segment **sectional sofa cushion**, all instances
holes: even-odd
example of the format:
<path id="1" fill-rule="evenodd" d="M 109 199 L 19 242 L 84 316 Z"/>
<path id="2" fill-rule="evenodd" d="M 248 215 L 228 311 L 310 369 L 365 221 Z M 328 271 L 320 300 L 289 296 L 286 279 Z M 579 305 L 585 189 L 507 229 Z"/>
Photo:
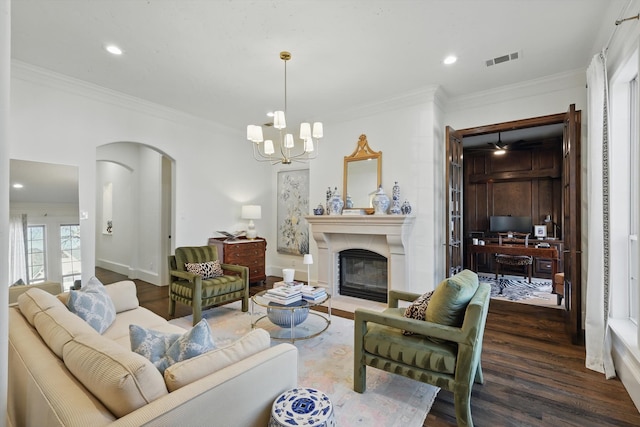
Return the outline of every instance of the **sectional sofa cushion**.
<path id="1" fill-rule="evenodd" d="M 116 317 L 116 312 L 114 304 L 102 283 L 97 278 L 92 277 L 87 284 L 83 286 L 79 291 L 71 290 L 67 304 L 70 311 L 76 314 L 84 320 L 97 331 L 101 334 L 113 323 Z"/>
<path id="2" fill-rule="evenodd" d="M 93 328 L 77 316 L 69 311 L 61 302 L 60 306 L 50 308 L 35 315 L 34 320 L 34 325 L 41 337 L 52 351 L 61 359 L 65 345 L 76 337 L 82 334 L 98 334 Z"/>
<path id="3" fill-rule="evenodd" d="M 52 307 L 61 306 L 60 301 L 53 295 L 39 288 L 33 288 L 18 296 L 18 305 L 22 314 L 31 325 L 34 326 L 34 319 L 35 315 Z"/>
<path id="4" fill-rule="evenodd" d="M 270 338 L 269 333 L 262 329 L 255 329 L 227 346 L 221 347 L 190 359 L 179 362 L 167 368 L 164 372 L 164 377 L 167 388 L 171 392 L 246 358 L 270 347 Z"/>
<path id="5" fill-rule="evenodd" d="M 140 355 L 116 345 L 111 340 L 95 333 L 89 334 L 82 334 L 66 344 L 63 350 L 63 360 L 68 370 L 96 397 L 117 417 L 121 417 L 169 393 L 168 392 L 162 376 L 151 362 Z"/>

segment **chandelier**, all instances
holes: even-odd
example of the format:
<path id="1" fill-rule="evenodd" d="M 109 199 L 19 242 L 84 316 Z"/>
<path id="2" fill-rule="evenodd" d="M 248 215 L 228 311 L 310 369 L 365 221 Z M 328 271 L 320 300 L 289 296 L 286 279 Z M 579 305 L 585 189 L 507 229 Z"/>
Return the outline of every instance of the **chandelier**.
<path id="1" fill-rule="evenodd" d="M 300 129 L 299 138 L 303 143 L 295 144 L 293 133 L 286 133 L 286 121 L 285 116 L 287 109 L 287 78 L 286 69 L 287 61 L 291 59 L 291 53 L 284 51 L 280 53 L 280 57 L 284 62 L 284 111 L 275 111 L 273 114 L 273 122 L 265 124 L 264 126 L 271 126 L 278 130 L 279 139 L 277 141 L 279 152 L 277 155 L 273 140 L 268 139 L 264 141 L 262 127 L 258 125 L 247 125 L 247 139 L 252 142 L 254 158 L 258 161 L 267 162 L 272 162 L 274 165 L 279 163 L 286 164 L 290 164 L 294 161 L 303 162 L 316 158 L 318 154 L 317 146 L 315 147 L 314 139 L 318 140 L 323 137 L 323 126 L 321 122 L 314 122 L 312 127 L 310 123 L 304 122 L 300 124 Z"/>

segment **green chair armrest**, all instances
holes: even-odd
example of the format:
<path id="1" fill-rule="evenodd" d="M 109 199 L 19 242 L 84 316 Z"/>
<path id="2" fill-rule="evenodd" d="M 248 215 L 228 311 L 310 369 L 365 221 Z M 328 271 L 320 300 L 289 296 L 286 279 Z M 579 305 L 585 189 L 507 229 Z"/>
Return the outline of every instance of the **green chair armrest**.
<path id="1" fill-rule="evenodd" d="M 467 343 L 467 336 L 461 328 L 453 327 L 415 319 L 396 316 L 367 309 L 357 308 L 355 311 L 355 330 L 364 334 L 366 331 L 366 323 L 370 322 L 412 332 L 421 335 L 458 343 Z"/>
<path id="2" fill-rule="evenodd" d="M 395 290 L 390 290 L 388 297 L 388 308 L 398 308 L 398 301 L 405 301 L 412 302 L 416 300 L 416 299 L 422 295 L 410 292 Z"/>
<path id="3" fill-rule="evenodd" d="M 226 270 L 234 272 L 239 273 L 242 275 L 246 273 L 247 277 L 248 275 L 248 267 L 240 265 L 230 264 L 221 263 L 221 267 L 225 270 Z"/>
<path id="4" fill-rule="evenodd" d="M 190 282 L 194 282 L 195 279 L 200 276 L 196 274 L 185 271 L 174 270 L 170 270 L 170 276 L 173 277 L 182 279 L 187 280 Z"/>

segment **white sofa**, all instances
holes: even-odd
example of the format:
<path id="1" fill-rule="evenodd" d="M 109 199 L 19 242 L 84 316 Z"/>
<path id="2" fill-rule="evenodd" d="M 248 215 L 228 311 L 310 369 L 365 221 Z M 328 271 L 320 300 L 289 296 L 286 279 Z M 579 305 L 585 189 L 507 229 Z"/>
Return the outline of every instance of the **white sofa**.
<path id="1" fill-rule="evenodd" d="M 270 347 L 268 335 L 264 330 L 256 329 L 231 345 L 173 365 L 162 375 L 148 360 L 130 350 L 129 323 L 161 331 L 186 332 L 144 308 L 139 307 L 134 283 L 129 280 L 105 286 L 113 301 L 117 312 L 115 322 L 101 335 L 65 307 L 65 294 L 54 296 L 40 289 L 31 289 L 20 296 L 17 305 L 9 306 L 8 425 L 13 426 L 168 426 L 197 426 L 212 425 L 224 427 L 267 425 L 273 400 L 283 391 L 297 386 L 297 348 L 289 343 Z"/>

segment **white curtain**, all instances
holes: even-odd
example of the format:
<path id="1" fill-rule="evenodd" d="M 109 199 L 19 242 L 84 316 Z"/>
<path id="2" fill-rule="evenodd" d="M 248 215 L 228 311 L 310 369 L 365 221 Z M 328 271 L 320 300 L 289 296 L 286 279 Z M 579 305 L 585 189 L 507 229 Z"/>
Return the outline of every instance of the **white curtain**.
<path id="1" fill-rule="evenodd" d="M 27 225 L 26 214 L 20 215 L 11 215 L 9 225 L 9 272 L 10 284 L 14 283 L 20 279 L 27 283 L 28 279 L 27 275 L 26 246 L 26 239 Z"/>
<path id="2" fill-rule="evenodd" d="M 587 182 L 588 192 L 588 250 L 586 297 L 586 319 L 585 323 L 586 345 L 586 367 L 605 374 L 607 379 L 616 376 L 611 354 L 611 343 L 608 325 L 610 296 L 609 257 L 610 240 L 609 233 L 609 143 L 608 109 L 609 105 L 608 83 L 606 69 L 606 51 L 596 54 L 587 70 L 588 100 L 588 163 L 587 167 L 589 171 Z"/>

